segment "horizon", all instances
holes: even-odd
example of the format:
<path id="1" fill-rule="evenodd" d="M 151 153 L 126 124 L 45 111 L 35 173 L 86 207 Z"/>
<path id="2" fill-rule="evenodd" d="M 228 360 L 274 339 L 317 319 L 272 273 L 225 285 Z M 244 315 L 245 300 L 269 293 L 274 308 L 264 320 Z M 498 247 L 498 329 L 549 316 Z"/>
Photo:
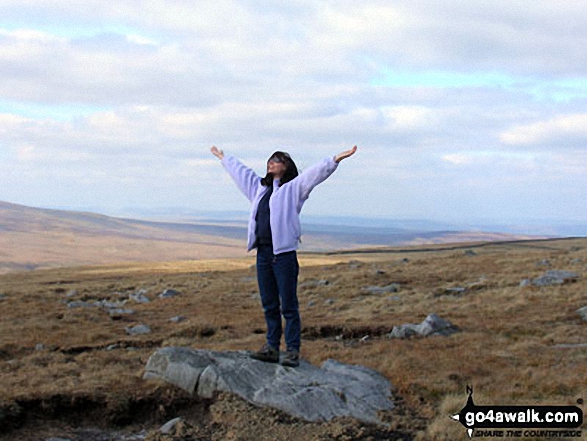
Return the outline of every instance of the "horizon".
<path id="1" fill-rule="evenodd" d="M 587 142 L 587 61 L 580 49 L 587 38 L 587 3 L 538 0 L 477 2 L 454 0 L 433 4 L 425 0 L 346 2 L 300 2 L 270 6 L 258 0 L 185 2 L 155 0 L 139 7 L 125 0 L 112 5 L 92 0 L 80 9 L 67 0 L 30 2 L 2 2 L 0 12 L 0 199 L 30 206 L 65 207 L 78 210 L 91 206 L 102 213 L 116 213 L 128 206 L 157 211 L 169 206 L 192 207 L 207 211 L 247 210 L 249 204 L 208 149 L 214 144 L 263 175 L 266 159 L 274 150 L 288 150 L 302 171 L 321 159 L 358 145 L 358 153 L 342 162 L 335 173 L 313 191 L 302 212 L 310 216 L 362 216 L 403 219 L 436 219 L 443 222 L 500 222 L 505 224 L 552 218 L 580 223 L 587 220 Z"/>

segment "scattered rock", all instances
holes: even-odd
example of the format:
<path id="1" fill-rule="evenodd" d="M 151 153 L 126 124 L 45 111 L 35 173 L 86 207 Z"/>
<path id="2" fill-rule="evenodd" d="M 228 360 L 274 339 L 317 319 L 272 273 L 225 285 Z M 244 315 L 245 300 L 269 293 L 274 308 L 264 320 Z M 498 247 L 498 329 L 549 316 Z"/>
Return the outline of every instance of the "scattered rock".
<path id="1" fill-rule="evenodd" d="M 173 432 L 178 423 L 182 422 L 182 420 L 183 419 L 180 417 L 173 419 L 168 422 L 165 424 L 159 429 L 161 433 L 165 434 L 169 434 Z"/>
<path id="2" fill-rule="evenodd" d="M 87 308 L 98 307 L 98 305 L 96 302 L 76 301 L 72 301 L 67 303 L 68 308 L 72 309 L 79 308 Z"/>
<path id="3" fill-rule="evenodd" d="M 401 300 L 401 297 L 397 296 L 389 296 L 388 295 L 387 300 L 392 301 L 397 301 Z"/>
<path id="4" fill-rule="evenodd" d="M 148 360 L 144 377 L 162 379 L 187 391 L 209 399 L 217 392 L 227 392 L 235 394 L 256 405 L 273 407 L 294 416 L 310 421 L 327 421 L 333 418 L 349 416 L 367 422 L 383 424 L 377 412 L 393 410 L 394 406 L 391 393 L 391 385 L 387 379 L 377 372 L 363 366 L 343 364 L 333 360 L 327 360 L 320 368 L 302 360 L 297 368 L 287 368 L 278 364 L 261 362 L 251 359 L 248 351 L 220 352 L 168 347 L 157 351 Z"/>
<path id="5" fill-rule="evenodd" d="M 466 293 L 467 289 L 468 288 L 462 287 L 448 287 L 450 288 L 445 288 L 438 291 L 434 293 L 434 297 L 439 297 L 447 295 L 452 296 L 459 297 Z"/>
<path id="6" fill-rule="evenodd" d="M 106 347 L 107 352 L 108 351 L 111 351 L 119 348 L 121 346 L 118 344 L 112 344 Z"/>
<path id="7" fill-rule="evenodd" d="M 163 293 L 158 296 L 161 298 L 169 298 L 181 295 L 181 292 L 178 291 L 174 289 L 168 288 Z"/>
<path id="8" fill-rule="evenodd" d="M 462 253 L 466 256 L 471 257 L 477 256 L 477 253 L 474 251 L 469 249 L 469 250 L 464 251 L 464 253 Z"/>
<path id="9" fill-rule="evenodd" d="M 523 279 L 520 283 L 519 287 L 526 287 L 531 285 L 532 283 L 530 279 Z"/>
<path id="10" fill-rule="evenodd" d="M 109 315 L 115 317 L 115 316 L 130 315 L 135 314 L 135 312 L 133 309 L 121 308 L 111 308 L 113 309 L 108 309 L 108 311 Z"/>
<path id="11" fill-rule="evenodd" d="M 303 289 L 304 288 L 311 288 L 321 286 L 326 286 L 330 284 L 331 283 L 327 280 L 309 280 L 311 281 L 306 281 L 300 284 L 298 287 Z"/>
<path id="12" fill-rule="evenodd" d="M 542 260 L 536 264 L 537 267 L 546 266 L 550 267 L 551 266 L 551 262 L 547 259 L 544 259 Z"/>
<path id="13" fill-rule="evenodd" d="M 316 301 L 312 300 L 308 302 L 307 307 L 312 307 L 316 305 Z"/>
<path id="14" fill-rule="evenodd" d="M 142 325 L 137 325 L 133 327 L 129 327 L 125 328 L 126 331 L 128 335 L 139 335 L 150 334 L 152 331 L 148 325 L 140 324 Z"/>
<path id="15" fill-rule="evenodd" d="M 533 280 L 532 284 L 536 286 L 547 286 L 564 284 L 564 283 L 576 281 L 580 277 L 577 273 L 566 271 L 553 270 L 549 270 L 543 275 Z"/>
<path id="16" fill-rule="evenodd" d="M 416 335 L 425 337 L 430 336 L 448 336 L 460 330 L 456 326 L 433 313 L 428 316 L 421 324 L 406 324 L 394 327 L 388 337 L 391 338 L 407 338 Z"/>
<path id="17" fill-rule="evenodd" d="M 386 273 L 385 271 L 378 269 L 375 272 L 376 275 L 385 275 Z"/>
<path id="18" fill-rule="evenodd" d="M 66 297 L 71 298 L 69 297 L 73 297 L 77 295 L 78 295 L 78 291 L 74 289 L 70 290 L 66 295 Z"/>
<path id="19" fill-rule="evenodd" d="M 400 261 L 403 263 L 408 263 L 411 261 L 407 258 L 404 258 Z"/>
<path id="20" fill-rule="evenodd" d="M 326 305 L 331 305 L 335 303 L 335 300 L 330 298 L 328 299 L 323 303 Z"/>
<path id="21" fill-rule="evenodd" d="M 584 321 L 587 321 L 587 306 L 585 306 L 580 308 L 576 311 L 579 315 Z"/>
<path id="22" fill-rule="evenodd" d="M 400 291 L 400 285 L 397 283 L 392 283 L 390 284 L 382 287 L 378 286 L 374 286 L 364 287 L 363 290 L 374 294 L 396 293 Z"/>
<path id="23" fill-rule="evenodd" d="M 142 290 L 138 292 L 129 296 L 130 299 L 133 300 L 138 303 L 150 303 L 150 299 L 142 292 L 141 293 Z"/>
<path id="24" fill-rule="evenodd" d="M 580 258 L 574 258 L 576 259 L 572 259 L 571 262 L 573 264 L 579 264 L 583 263 L 583 260 Z"/>
<path id="25" fill-rule="evenodd" d="M 4 294 L 0 294 L 0 301 L 1 301 L 7 298 L 8 297 Z"/>
<path id="26" fill-rule="evenodd" d="M 169 321 L 175 323 L 179 323 L 186 320 L 187 318 L 184 316 L 183 316 L 179 315 L 181 316 L 176 316 L 170 319 Z"/>
<path id="27" fill-rule="evenodd" d="M 44 344 L 40 343 L 35 345 L 35 351 L 42 351 L 46 349 L 44 348 L 46 348 Z"/>

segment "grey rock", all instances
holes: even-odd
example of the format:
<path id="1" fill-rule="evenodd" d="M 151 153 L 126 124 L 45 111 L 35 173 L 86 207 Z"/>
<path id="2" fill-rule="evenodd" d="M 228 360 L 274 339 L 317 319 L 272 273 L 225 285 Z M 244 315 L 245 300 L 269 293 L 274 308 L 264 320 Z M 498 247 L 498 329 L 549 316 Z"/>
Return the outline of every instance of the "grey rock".
<path id="1" fill-rule="evenodd" d="M 519 287 L 526 287 L 531 285 L 531 280 L 529 279 L 523 279 L 520 283 Z"/>
<path id="2" fill-rule="evenodd" d="M 378 286 L 374 286 L 364 287 L 363 290 L 369 292 L 369 293 L 378 294 L 395 293 L 399 292 L 401 286 L 397 283 L 392 283 L 384 287 Z"/>
<path id="3" fill-rule="evenodd" d="M 40 343 L 35 345 L 35 351 L 42 351 L 46 349 L 44 348 L 46 348 L 44 344 Z"/>
<path id="4" fill-rule="evenodd" d="M 68 308 L 72 309 L 79 308 L 91 308 L 100 306 L 96 302 L 76 301 L 72 301 L 67 303 Z"/>
<path id="5" fill-rule="evenodd" d="M 120 308 L 126 304 L 125 300 L 121 302 L 119 301 L 113 302 L 103 299 L 105 300 L 101 300 L 94 302 L 96 306 L 101 307 L 105 309 L 111 309 Z"/>
<path id="6" fill-rule="evenodd" d="M 78 291 L 74 289 L 70 290 L 66 295 L 67 298 L 72 297 L 78 295 Z"/>
<path id="7" fill-rule="evenodd" d="M 1 301 L 7 298 L 8 297 L 4 294 L 0 294 L 0 301 Z"/>
<path id="8" fill-rule="evenodd" d="M 316 301 L 312 300 L 308 302 L 307 307 L 312 307 L 316 305 Z"/>
<path id="9" fill-rule="evenodd" d="M 174 323 L 178 323 L 186 320 L 187 318 L 184 316 L 183 316 L 179 315 L 181 316 L 176 316 L 170 319 L 169 321 Z"/>
<path id="10" fill-rule="evenodd" d="M 139 335 L 148 334 L 152 332 L 152 331 L 148 325 L 140 324 L 142 325 L 137 325 L 133 327 L 129 327 L 125 328 L 127 334 L 132 335 Z"/>
<path id="11" fill-rule="evenodd" d="M 133 309 L 123 308 L 111 308 L 113 309 L 108 309 L 108 311 L 109 315 L 113 316 L 130 315 L 135 314 L 135 312 Z"/>
<path id="12" fill-rule="evenodd" d="M 438 297 L 445 295 L 447 295 L 459 297 L 466 293 L 467 289 L 468 288 L 462 287 L 451 287 L 447 288 L 444 288 L 442 291 L 438 292 L 433 296 Z"/>
<path id="13" fill-rule="evenodd" d="M 577 280 L 580 276 L 576 273 L 567 271 L 554 270 L 550 270 L 545 272 L 546 273 L 532 281 L 532 284 L 536 286 L 543 286 L 560 285 L 569 282 Z"/>
<path id="14" fill-rule="evenodd" d="M 401 300 L 401 297 L 397 296 L 388 296 L 387 299 L 389 301 L 397 301 Z"/>
<path id="15" fill-rule="evenodd" d="M 328 299 L 323 303 L 326 305 L 331 305 L 335 303 L 334 299 Z"/>
<path id="16" fill-rule="evenodd" d="M 576 258 L 571 260 L 571 263 L 575 264 L 579 264 L 583 263 L 583 260 L 580 258 Z"/>
<path id="17" fill-rule="evenodd" d="M 306 281 L 300 284 L 298 288 L 309 288 L 321 286 L 326 286 L 330 284 L 331 283 L 327 280 L 309 280 L 311 281 Z"/>
<path id="18" fill-rule="evenodd" d="M 174 289 L 168 288 L 163 293 L 158 296 L 161 298 L 169 298 L 181 295 L 181 292 Z"/>
<path id="19" fill-rule="evenodd" d="M 535 265 L 538 267 L 542 266 L 546 266 L 550 267 L 551 266 L 551 262 L 547 259 L 544 259 L 542 260 Z"/>
<path id="20" fill-rule="evenodd" d="M 158 350 L 148 359 L 144 377 L 162 379 L 191 393 L 210 399 L 217 392 L 227 392 L 235 394 L 256 405 L 279 409 L 291 415 L 310 421 L 327 421 L 333 418 L 349 416 L 362 421 L 382 424 L 378 411 L 393 410 L 391 383 L 378 372 L 362 366 L 344 364 L 328 359 L 320 368 L 302 360 L 297 368 L 288 368 L 277 364 L 261 362 L 251 359 L 249 351 L 221 352 L 169 347 Z"/>
<path id="21" fill-rule="evenodd" d="M 576 311 L 579 315 L 584 321 L 587 321 L 587 306 L 585 306 L 580 308 Z"/>
<path id="22" fill-rule="evenodd" d="M 171 434 L 174 430 L 178 423 L 182 421 L 182 417 L 178 417 L 169 421 L 165 424 L 159 429 L 161 433 L 166 434 Z"/>
<path id="23" fill-rule="evenodd" d="M 466 256 L 471 257 L 477 256 L 477 253 L 475 251 L 471 250 L 467 250 L 462 253 Z"/>
<path id="24" fill-rule="evenodd" d="M 118 344 L 112 344 L 106 347 L 107 352 L 108 351 L 111 351 L 119 348 L 121 346 Z"/>
<path id="25" fill-rule="evenodd" d="M 441 318 L 433 313 L 428 316 L 421 324 L 406 324 L 398 326 L 394 326 L 391 333 L 387 335 L 390 338 L 407 338 L 415 335 L 424 337 L 431 336 L 448 336 L 459 331 L 457 327 L 448 321 Z"/>
<path id="26" fill-rule="evenodd" d="M 134 301 L 138 303 L 150 303 L 150 300 L 145 294 L 141 292 L 136 292 L 138 293 L 132 294 L 129 297 L 129 298 Z"/>

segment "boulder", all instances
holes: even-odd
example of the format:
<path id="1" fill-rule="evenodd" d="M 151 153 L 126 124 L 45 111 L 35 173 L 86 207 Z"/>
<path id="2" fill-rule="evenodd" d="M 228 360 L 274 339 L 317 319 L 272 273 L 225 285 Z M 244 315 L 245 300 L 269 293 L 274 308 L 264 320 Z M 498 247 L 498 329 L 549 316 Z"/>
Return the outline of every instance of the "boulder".
<path id="1" fill-rule="evenodd" d="M 168 288 L 163 293 L 158 296 L 161 298 L 169 298 L 181 295 L 181 292 L 178 291 L 174 289 Z"/>
<path id="2" fill-rule="evenodd" d="M 222 352 L 172 347 L 157 350 L 147 361 L 144 379 L 162 379 L 191 393 L 210 399 L 217 391 L 235 394 L 255 405 L 272 407 L 308 421 L 327 421 L 333 418 L 349 416 L 366 422 L 383 424 L 377 412 L 392 410 L 393 406 L 390 381 L 377 372 L 364 366 L 343 364 L 329 359 L 319 367 L 302 360 L 297 368 L 284 367 L 276 363 L 266 363 L 251 359 L 248 351 L 228 351 Z"/>
<path id="3" fill-rule="evenodd" d="M 149 334 L 152 332 L 149 326 L 148 325 L 140 324 L 142 325 L 137 325 L 133 327 L 129 327 L 125 328 L 126 331 L 128 335 L 138 335 Z"/>
<path id="4" fill-rule="evenodd" d="M 394 327 L 388 337 L 391 338 L 407 338 L 416 335 L 425 337 L 430 336 L 448 336 L 459 331 L 458 327 L 457 327 L 448 321 L 441 318 L 433 313 L 428 316 L 421 324 L 406 324 Z"/>
<path id="5" fill-rule="evenodd" d="M 573 272 L 556 270 L 548 270 L 541 276 L 533 280 L 532 284 L 536 286 L 547 286 L 564 284 L 565 283 L 575 281 L 579 278 L 578 274 Z"/>
<path id="6" fill-rule="evenodd" d="M 368 292 L 370 293 L 377 294 L 394 293 L 399 292 L 401 286 L 397 283 L 392 283 L 386 286 L 374 286 L 364 287 L 363 290 Z"/>

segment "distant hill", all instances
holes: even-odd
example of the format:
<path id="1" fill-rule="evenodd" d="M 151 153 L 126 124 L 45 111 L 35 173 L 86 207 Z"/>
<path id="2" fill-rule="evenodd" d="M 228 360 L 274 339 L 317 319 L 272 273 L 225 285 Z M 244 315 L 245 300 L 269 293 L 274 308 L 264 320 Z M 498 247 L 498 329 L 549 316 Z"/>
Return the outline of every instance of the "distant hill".
<path id="1" fill-rule="evenodd" d="M 35 208 L 0 201 L 0 273 L 5 272 L 58 266 L 89 265 L 123 262 L 183 260 L 244 257 L 246 253 L 246 223 L 242 220 L 227 219 L 186 222 L 160 222 L 112 217 L 93 213 Z M 327 251 L 378 246 L 387 246 L 474 241 L 510 240 L 531 238 L 527 236 L 485 232 L 455 231 L 446 230 L 432 231 L 380 226 L 326 225 L 318 224 L 313 218 L 312 222 L 303 222 L 303 232 L 301 251 Z"/>

